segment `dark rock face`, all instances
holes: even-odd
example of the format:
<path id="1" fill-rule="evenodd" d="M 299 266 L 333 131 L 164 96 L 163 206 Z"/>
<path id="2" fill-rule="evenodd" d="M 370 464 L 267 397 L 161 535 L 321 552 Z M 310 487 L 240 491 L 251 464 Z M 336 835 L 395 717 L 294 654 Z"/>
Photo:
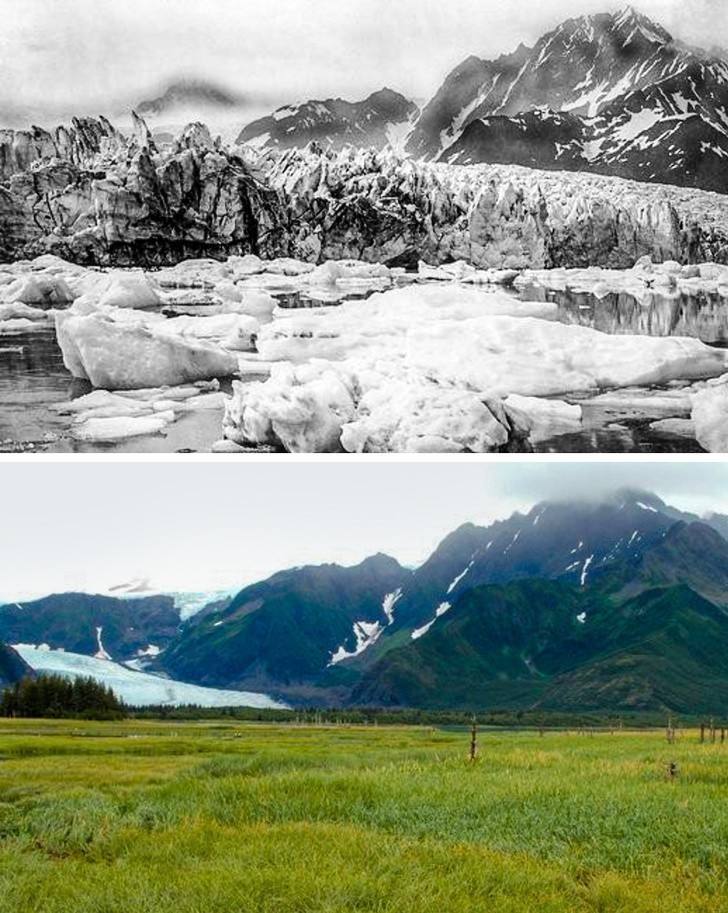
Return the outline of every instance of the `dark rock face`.
<path id="1" fill-rule="evenodd" d="M 539 40 L 532 49 L 525 48 L 492 62 L 471 57 L 452 72 L 419 118 L 406 149 L 415 156 L 458 163 L 500 162 L 614 175 L 637 180 L 662 182 L 727 193 L 728 173 L 724 165 L 728 155 L 728 66 L 723 58 L 679 45 L 658 25 L 629 8 L 618 14 L 592 16 L 569 20 Z"/>
<path id="2" fill-rule="evenodd" d="M 270 116 L 255 121 L 245 127 L 238 137 L 237 142 L 284 149 L 302 148 L 312 141 L 318 142 L 325 148 L 340 149 L 349 144 L 364 147 L 382 149 L 389 143 L 394 129 L 407 123 L 417 114 L 417 106 L 398 93 L 386 88 L 355 104 L 338 98 L 321 101 L 312 100 L 298 106 L 289 106 L 279 109 Z"/>
<path id="3" fill-rule="evenodd" d="M 23 678 L 30 678 L 35 677 L 35 673 L 32 669 L 12 647 L 0 642 L 0 688 L 7 685 L 11 685 Z"/>
<path id="4" fill-rule="evenodd" d="M 218 86 L 203 80 L 179 80 L 168 85 L 160 95 L 154 98 L 141 102 L 138 107 L 139 114 L 143 116 L 164 114 L 177 109 L 192 106 L 214 107 L 224 109 L 233 107 L 239 102 L 233 94 Z"/>

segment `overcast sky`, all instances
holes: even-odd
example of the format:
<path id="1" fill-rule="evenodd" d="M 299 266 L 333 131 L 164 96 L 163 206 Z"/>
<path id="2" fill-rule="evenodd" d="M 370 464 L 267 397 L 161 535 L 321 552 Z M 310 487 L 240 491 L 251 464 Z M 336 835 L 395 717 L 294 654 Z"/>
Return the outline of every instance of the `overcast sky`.
<path id="1" fill-rule="evenodd" d="M 683 510 L 728 512 L 728 463 L 572 463 L 451 461 L 420 463 L 257 461 L 252 459 L 235 462 L 202 463 L 94 462 L 8 462 L 3 465 L 3 521 L 0 525 L 0 600 L 22 599 L 62 591 L 100 592 L 137 577 L 149 578 L 161 589 L 194 591 L 222 587 L 240 587 L 286 567 L 325 562 L 353 564 L 380 550 L 411 566 L 423 561 L 445 535 L 464 522 L 487 523 L 545 499 L 595 495 L 627 485 L 648 488 Z"/>
<path id="2" fill-rule="evenodd" d="M 530 44 L 565 18 L 624 7 L 610 0 L 443 0 L 85 0 L 0 0 L 0 111 L 14 107 L 55 112 L 100 113 L 117 104 L 134 105 L 167 79 L 182 74 L 209 78 L 271 105 L 313 97 L 363 97 L 386 84 L 420 100 L 432 95 L 448 71 L 471 53 L 485 58 L 512 51 L 521 41 Z M 681 39 L 707 46 L 728 45 L 727 0 L 638 0 L 635 7 L 656 19 Z"/>

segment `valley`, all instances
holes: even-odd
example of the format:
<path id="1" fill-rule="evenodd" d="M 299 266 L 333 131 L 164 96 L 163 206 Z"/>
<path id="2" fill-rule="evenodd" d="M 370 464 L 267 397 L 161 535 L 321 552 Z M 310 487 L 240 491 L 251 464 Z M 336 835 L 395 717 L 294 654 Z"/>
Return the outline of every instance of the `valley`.
<path id="1" fill-rule="evenodd" d="M 425 561 L 412 569 L 381 553 L 349 567 L 333 564 L 289 568 L 228 596 L 196 594 L 196 612 L 183 595 L 125 595 L 56 594 L 33 602 L 0 604 L 0 640 L 15 648 L 16 679 L 24 661 L 39 673 L 53 672 L 72 677 L 89 675 L 114 688 L 129 705 L 360 708 L 417 709 L 436 711 L 632 715 L 679 714 L 692 718 L 722 714 L 728 702 L 728 679 L 723 658 L 728 647 L 728 549 L 726 518 L 719 514 L 698 515 L 676 509 L 646 490 L 621 489 L 597 500 L 546 501 L 485 527 L 466 523 L 444 538 Z"/>

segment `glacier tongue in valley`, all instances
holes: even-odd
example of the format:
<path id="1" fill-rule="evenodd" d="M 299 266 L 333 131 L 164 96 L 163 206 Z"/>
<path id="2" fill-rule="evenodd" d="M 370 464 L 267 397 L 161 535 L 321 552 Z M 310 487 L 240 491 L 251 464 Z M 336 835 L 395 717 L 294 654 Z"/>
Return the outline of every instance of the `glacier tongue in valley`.
<path id="1" fill-rule="evenodd" d="M 196 705 L 208 707 L 221 707 L 236 706 L 258 708 L 282 708 L 286 706 L 263 694 L 251 692 L 216 689 L 193 685 L 168 679 L 131 669 L 104 658 L 86 656 L 59 650 L 52 650 L 39 646 L 19 644 L 15 648 L 20 655 L 36 672 L 61 675 L 67 677 L 91 677 L 111 688 L 122 701 L 132 706 L 173 706 Z"/>

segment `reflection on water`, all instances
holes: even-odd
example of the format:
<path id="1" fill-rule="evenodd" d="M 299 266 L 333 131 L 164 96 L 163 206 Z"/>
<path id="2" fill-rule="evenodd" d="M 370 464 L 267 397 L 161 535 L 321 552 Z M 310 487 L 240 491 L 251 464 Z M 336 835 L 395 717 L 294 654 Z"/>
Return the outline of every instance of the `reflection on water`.
<path id="1" fill-rule="evenodd" d="M 56 342 L 54 328 L 47 328 L 0 337 L 0 443 L 7 440 L 43 443 L 53 438 L 67 427 L 67 419 L 59 417 L 49 406 L 66 400 L 88 390 L 88 386 L 74 379 L 64 367 L 60 350 Z"/>
<path id="2" fill-rule="evenodd" d="M 62 355 L 52 328 L 45 328 L 26 333 L 0 336 L 0 448 L 7 450 L 15 443 L 32 444 L 46 452 L 106 453 L 111 452 L 133 453 L 175 452 L 183 450 L 209 451 L 211 445 L 221 437 L 222 409 L 197 411 L 185 415 L 167 428 L 165 435 L 151 435 L 111 444 L 77 442 L 68 435 L 70 417 L 58 415 L 52 406 L 87 393 L 92 389 L 90 383 L 73 378 L 63 364 Z"/>
<path id="3" fill-rule="evenodd" d="M 559 311 L 557 319 L 564 323 L 589 327 L 611 335 L 629 334 L 659 336 L 684 336 L 695 337 L 710 345 L 728 348 L 728 301 L 720 296 L 706 294 L 665 296 L 653 293 L 643 302 L 626 293 L 612 294 L 599 298 L 587 293 L 549 290 L 532 286 L 522 289 L 522 298 L 531 301 L 547 301 L 557 304 Z"/>
<path id="4" fill-rule="evenodd" d="M 117 444 L 92 444 L 75 442 L 68 433 L 70 417 L 58 415 L 51 406 L 89 392 L 89 384 L 74 379 L 65 369 L 52 327 L 26 333 L 0 336 L 0 450 L 31 442 L 40 450 L 60 452 L 156 452 L 207 451 L 221 435 L 222 410 L 203 410 L 186 414 L 166 429 L 168 434 L 135 438 Z M 679 335 L 696 337 L 711 345 L 728 347 L 728 302 L 713 295 L 652 296 L 644 304 L 628 294 L 613 294 L 599 299 L 587 293 L 561 292 L 532 287 L 521 290 L 519 297 L 529 301 L 549 301 L 558 305 L 558 321 L 590 327 L 605 333 L 660 336 Z M 610 453 L 640 452 L 683 453 L 702 452 L 697 442 L 658 435 L 645 420 L 607 424 L 537 445 L 537 452 Z M 359 292 L 342 297 L 322 291 L 318 295 L 284 292 L 276 296 L 282 309 L 311 308 L 336 305 L 345 300 L 363 300 L 373 292 Z"/>
<path id="5" fill-rule="evenodd" d="M 655 433 L 649 426 L 649 422 L 635 422 L 618 427 L 614 426 L 596 429 L 588 429 L 582 432 L 560 436 L 534 446 L 534 452 L 543 453 L 705 453 L 697 441 L 685 438 L 680 440 Z"/>

